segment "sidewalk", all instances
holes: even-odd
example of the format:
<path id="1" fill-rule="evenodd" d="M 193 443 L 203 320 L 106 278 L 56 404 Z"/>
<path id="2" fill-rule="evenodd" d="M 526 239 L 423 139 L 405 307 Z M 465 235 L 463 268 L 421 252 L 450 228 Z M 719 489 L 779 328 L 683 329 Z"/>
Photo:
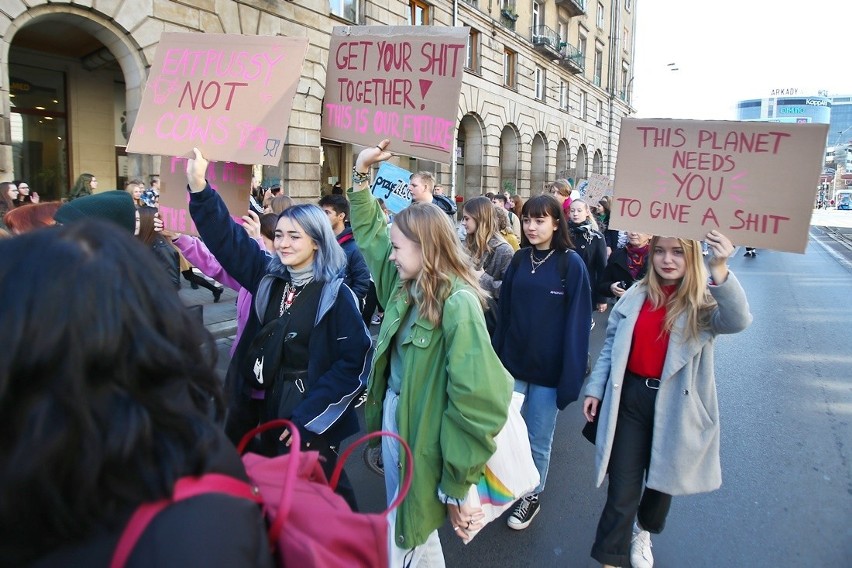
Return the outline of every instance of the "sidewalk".
<path id="1" fill-rule="evenodd" d="M 199 305 L 203 306 L 203 312 L 204 324 L 216 339 L 231 337 L 236 333 L 236 303 L 237 293 L 226 287 L 218 303 L 214 303 L 211 291 L 203 288 L 193 290 L 185 279 L 181 278 L 181 287 L 179 294 L 184 303 L 188 306 Z"/>

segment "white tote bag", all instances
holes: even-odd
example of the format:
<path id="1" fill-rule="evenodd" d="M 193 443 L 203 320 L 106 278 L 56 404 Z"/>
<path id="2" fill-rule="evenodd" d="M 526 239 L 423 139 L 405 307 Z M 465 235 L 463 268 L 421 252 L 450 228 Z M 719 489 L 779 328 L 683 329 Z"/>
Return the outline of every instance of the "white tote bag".
<path id="1" fill-rule="evenodd" d="M 509 406 L 507 422 L 495 438 L 496 451 L 488 461 L 478 484 L 472 485 L 468 494 L 467 501 L 472 507 L 481 507 L 485 515 L 484 523 L 486 524 L 498 518 L 519 499 L 533 490 L 539 485 L 540 477 L 532 457 L 527 428 L 521 413 L 525 394 L 514 392 Z M 469 543 L 479 531 L 470 532 L 465 544 Z"/>

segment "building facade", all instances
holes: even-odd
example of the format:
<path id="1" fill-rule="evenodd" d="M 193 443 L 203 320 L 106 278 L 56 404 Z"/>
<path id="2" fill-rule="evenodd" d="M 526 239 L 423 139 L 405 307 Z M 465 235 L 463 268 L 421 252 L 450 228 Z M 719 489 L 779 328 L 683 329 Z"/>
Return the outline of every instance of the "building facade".
<path id="1" fill-rule="evenodd" d="M 127 178 L 147 178 L 158 173 L 160 157 L 126 154 L 125 147 L 138 111 L 147 76 L 161 33 L 174 31 L 296 36 L 309 38 L 309 46 L 290 121 L 286 144 L 279 167 L 263 167 L 264 182 L 284 181 L 285 190 L 295 198 L 314 199 L 339 179 L 345 184 L 357 147 L 322 138 L 320 128 L 330 33 L 335 25 L 406 25 L 469 26 L 471 30 L 459 107 L 456 162 L 446 165 L 398 158 L 403 168 L 435 170 L 439 182 L 465 197 L 502 189 L 526 196 L 539 192 L 556 177 L 584 178 L 591 172 L 613 175 L 621 118 L 630 113 L 629 86 L 632 78 L 635 0 L 367 0 L 134 0 L 5 0 L 0 3 L 0 69 L 0 176 L 5 180 L 24 179 L 47 199 L 60 199 L 82 172 L 96 174 L 101 190 L 122 187 Z"/>

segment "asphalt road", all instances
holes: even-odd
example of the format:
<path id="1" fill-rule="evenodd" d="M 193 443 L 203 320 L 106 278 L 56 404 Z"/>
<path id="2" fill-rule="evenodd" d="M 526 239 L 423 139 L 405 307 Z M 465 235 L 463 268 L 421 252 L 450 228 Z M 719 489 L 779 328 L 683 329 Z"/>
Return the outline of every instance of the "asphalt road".
<path id="1" fill-rule="evenodd" d="M 845 566 L 852 564 L 852 427 L 852 263 L 831 251 L 817 241 L 834 242 L 816 227 L 806 255 L 761 251 L 756 258 L 743 258 L 741 249 L 729 263 L 746 288 L 754 318 L 753 326 L 738 335 L 721 337 L 717 342 L 716 361 L 722 425 L 723 487 L 714 493 L 675 498 L 665 532 L 653 538 L 656 567 L 770 566 L 774 567 Z M 505 527 L 505 516 L 485 528 L 467 547 L 445 526 L 440 533 L 449 568 L 550 566 L 587 567 L 598 566 L 589 556 L 597 521 L 605 499 L 605 489 L 593 486 L 593 447 L 580 436 L 583 419 L 577 402 L 559 415 L 550 471 L 540 513 L 527 530 L 518 532 Z M 360 458 L 346 464 L 364 510 L 378 511 L 384 506 L 382 479 L 365 468 Z M 605 313 L 592 333 L 592 354 L 598 353 L 605 334 Z"/>
<path id="2" fill-rule="evenodd" d="M 719 337 L 716 353 L 717 377 L 721 411 L 723 484 L 716 493 L 675 498 L 665 531 L 652 539 L 657 568 L 741 566 L 767 567 L 852 566 L 852 366 L 852 252 L 839 233 L 852 236 L 852 212 L 827 211 L 814 213 L 814 225 L 830 225 L 832 229 L 812 226 L 810 244 L 805 255 L 760 250 L 756 258 L 744 258 L 740 249 L 729 264 L 746 289 L 755 320 L 751 327 L 738 335 Z M 594 448 L 579 435 L 584 421 L 576 402 L 559 415 L 550 471 L 540 513 L 528 529 L 517 533 L 505 526 L 505 516 L 485 528 L 467 547 L 446 526 L 440 531 L 447 564 L 450 568 L 521 567 L 598 567 L 589 555 L 598 517 L 605 501 L 605 487 L 595 488 L 593 478 Z M 375 512 L 384 509 L 383 480 L 365 467 L 359 450 L 345 467 L 357 491 L 362 510 Z M 594 358 L 604 339 L 607 314 L 598 314 L 591 347 Z M 228 340 L 219 340 L 221 361 L 227 361 Z"/>

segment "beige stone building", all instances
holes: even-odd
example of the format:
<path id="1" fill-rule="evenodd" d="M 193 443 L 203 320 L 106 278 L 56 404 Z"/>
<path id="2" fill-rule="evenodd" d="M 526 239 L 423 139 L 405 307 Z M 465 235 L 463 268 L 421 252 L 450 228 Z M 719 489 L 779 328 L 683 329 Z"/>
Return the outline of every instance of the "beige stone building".
<path id="1" fill-rule="evenodd" d="M 469 26 L 471 30 L 459 109 L 456 164 L 440 164 L 400 158 L 403 168 L 434 170 L 440 182 L 465 197 L 503 188 L 525 196 L 541 191 L 547 182 L 565 176 L 581 179 L 593 171 L 613 175 L 621 118 L 630 113 L 635 0 L 249 0 L 0 0 L 0 180 L 24 179 L 46 198 L 60 198 L 84 171 L 98 176 L 100 190 L 121 187 L 126 179 L 156 175 L 160 158 L 126 154 L 124 149 L 137 113 L 146 78 L 162 31 L 178 31 L 307 36 L 309 45 L 280 166 L 262 168 L 265 182 L 283 180 L 286 191 L 296 198 L 314 198 L 340 178 L 346 185 L 356 147 L 321 138 L 320 124 L 330 32 L 335 25 L 400 25 Z"/>

